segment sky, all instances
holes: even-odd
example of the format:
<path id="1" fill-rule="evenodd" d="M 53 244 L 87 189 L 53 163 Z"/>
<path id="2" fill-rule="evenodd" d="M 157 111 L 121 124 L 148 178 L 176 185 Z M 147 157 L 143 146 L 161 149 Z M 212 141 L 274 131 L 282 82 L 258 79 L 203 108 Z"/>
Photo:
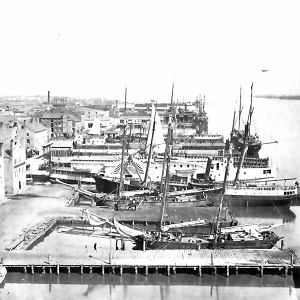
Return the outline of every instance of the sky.
<path id="1" fill-rule="evenodd" d="M 198 95 L 206 95 L 206 99 L 217 99 L 221 101 L 237 97 L 241 86 L 248 91 L 253 81 L 255 94 L 264 94 L 291 95 L 300 94 L 300 41 L 299 36 L 300 20 L 298 16 L 300 1 L 254 1 L 230 1 L 154 0 L 150 1 L 140 0 L 78 1 L 50 0 L 28 1 L 0 0 L 0 95 L 46 95 L 49 89 L 52 95 L 75 97 L 96 97 L 123 100 L 127 86 L 127 101 L 145 102 L 151 99 L 163 102 L 170 101 L 172 85 L 174 82 L 174 99 L 181 101 L 194 101 Z"/>

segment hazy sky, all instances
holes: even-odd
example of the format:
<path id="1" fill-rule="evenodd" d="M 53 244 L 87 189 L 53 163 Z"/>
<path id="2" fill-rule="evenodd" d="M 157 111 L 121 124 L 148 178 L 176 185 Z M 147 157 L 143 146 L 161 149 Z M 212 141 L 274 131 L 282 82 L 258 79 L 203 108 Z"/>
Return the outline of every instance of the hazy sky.
<path id="1" fill-rule="evenodd" d="M 240 85 L 249 90 L 253 80 L 256 93 L 289 94 L 300 94 L 300 19 L 298 15 L 300 10 L 300 1 L 162 1 L 130 1 L 126 0 L 120 1 L 74 1 L 26 1 L 0 0 L 0 95 L 23 95 L 46 94 L 49 89 L 52 95 L 89 97 L 94 96 L 112 99 L 123 99 L 126 85 L 128 89 L 128 101 L 147 101 L 152 98 L 161 101 L 170 101 L 172 82 L 175 83 L 174 98 L 180 100 L 193 101 L 198 94 L 205 94 L 208 99 L 214 97 L 226 100 L 239 94 Z M 267 69 L 271 71 L 263 73 L 260 69 Z"/>

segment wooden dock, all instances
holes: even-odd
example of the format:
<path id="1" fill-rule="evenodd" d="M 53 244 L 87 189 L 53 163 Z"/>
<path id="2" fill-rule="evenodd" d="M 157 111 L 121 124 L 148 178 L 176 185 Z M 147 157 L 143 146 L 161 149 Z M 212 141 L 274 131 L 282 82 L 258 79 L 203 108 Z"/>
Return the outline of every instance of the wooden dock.
<path id="1" fill-rule="evenodd" d="M 32 251 L 24 251 L 0 252 L 4 265 L 9 271 L 29 273 L 77 273 L 81 274 L 85 273 L 116 274 L 122 275 L 125 272 L 148 275 L 150 273 L 162 273 L 168 276 L 177 272 L 195 273 L 200 277 L 203 272 L 211 274 L 223 274 L 226 276 L 233 274 L 237 275 L 240 269 L 250 274 L 254 273 L 263 276 L 265 272 L 285 276 L 300 268 L 300 260 L 291 248 L 283 251 L 277 249 L 273 250 L 203 250 L 151 250 L 147 251 L 121 250 L 115 250 L 110 252 L 104 251 L 88 251 L 88 250 L 65 253 L 58 253 L 58 252 L 47 254 L 36 253 Z"/>

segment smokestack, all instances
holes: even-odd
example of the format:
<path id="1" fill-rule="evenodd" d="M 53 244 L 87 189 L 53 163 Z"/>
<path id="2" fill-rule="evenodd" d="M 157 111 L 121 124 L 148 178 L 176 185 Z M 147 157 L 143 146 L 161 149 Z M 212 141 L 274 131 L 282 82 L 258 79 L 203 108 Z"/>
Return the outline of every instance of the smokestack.
<path id="1" fill-rule="evenodd" d="M 50 104 L 50 91 L 48 91 L 48 104 Z"/>

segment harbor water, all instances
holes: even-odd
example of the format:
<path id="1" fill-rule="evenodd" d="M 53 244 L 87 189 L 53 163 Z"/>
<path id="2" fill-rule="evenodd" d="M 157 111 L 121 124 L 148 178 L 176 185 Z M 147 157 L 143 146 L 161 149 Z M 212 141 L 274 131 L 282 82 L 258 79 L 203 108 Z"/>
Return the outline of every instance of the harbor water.
<path id="1" fill-rule="evenodd" d="M 150 274 L 146 276 L 142 274 L 132 274 L 124 273 L 123 276 L 106 274 L 103 276 L 99 274 L 37 274 L 8 273 L 6 279 L 0 286 L 0 299 L 124 299 L 162 299 L 166 300 L 177 299 L 299 299 L 300 295 L 299 289 L 294 287 L 300 284 L 300 279 L 296 283 L 290 274 L 286 277 L 266 273 L 262 278 L 257 274 L 244 274 L 225 276 L 221 274 L 214 275 L 204 274 L 200 277 L 196 274 L 173 274 L 169 276 L 161 274 Z M 300 101 L 293 100 L 261 99 L 256 98 L 253 102 L 254 109 L 253 118 L 253 124 L 262 141 L 266 143 L 276 140 L 278 143 L 263 145 L 260 155 L 261 157 L 268 156 L 272 164 L 277 167 L 277 177 L 286 179 L 295 178 L 300 179 L 300 159 L 298 150 L 300 146 L 300 123 L 298 119 L 300 114 Z M 293 248 L 300 257 L 300 207 L 296 201 L 292 207 L 236 207 L 230 208 L 240 224 L 260 223 L 265 224 L 281 224 L 274 231 L 280 236 L 284 237 L 284 248 Z M 228 137 L 232 122 L 233 106 L 219 105 L 212 103 L 207 108 L 211 133 L 221 133 Z M 288 184 L 293 184 L 295 180 L 287 180 Z M 227 129 L 228 131 L 221 132 L 220 128 Z M 244 110 L 247 111 L 246 102 Z"/>

